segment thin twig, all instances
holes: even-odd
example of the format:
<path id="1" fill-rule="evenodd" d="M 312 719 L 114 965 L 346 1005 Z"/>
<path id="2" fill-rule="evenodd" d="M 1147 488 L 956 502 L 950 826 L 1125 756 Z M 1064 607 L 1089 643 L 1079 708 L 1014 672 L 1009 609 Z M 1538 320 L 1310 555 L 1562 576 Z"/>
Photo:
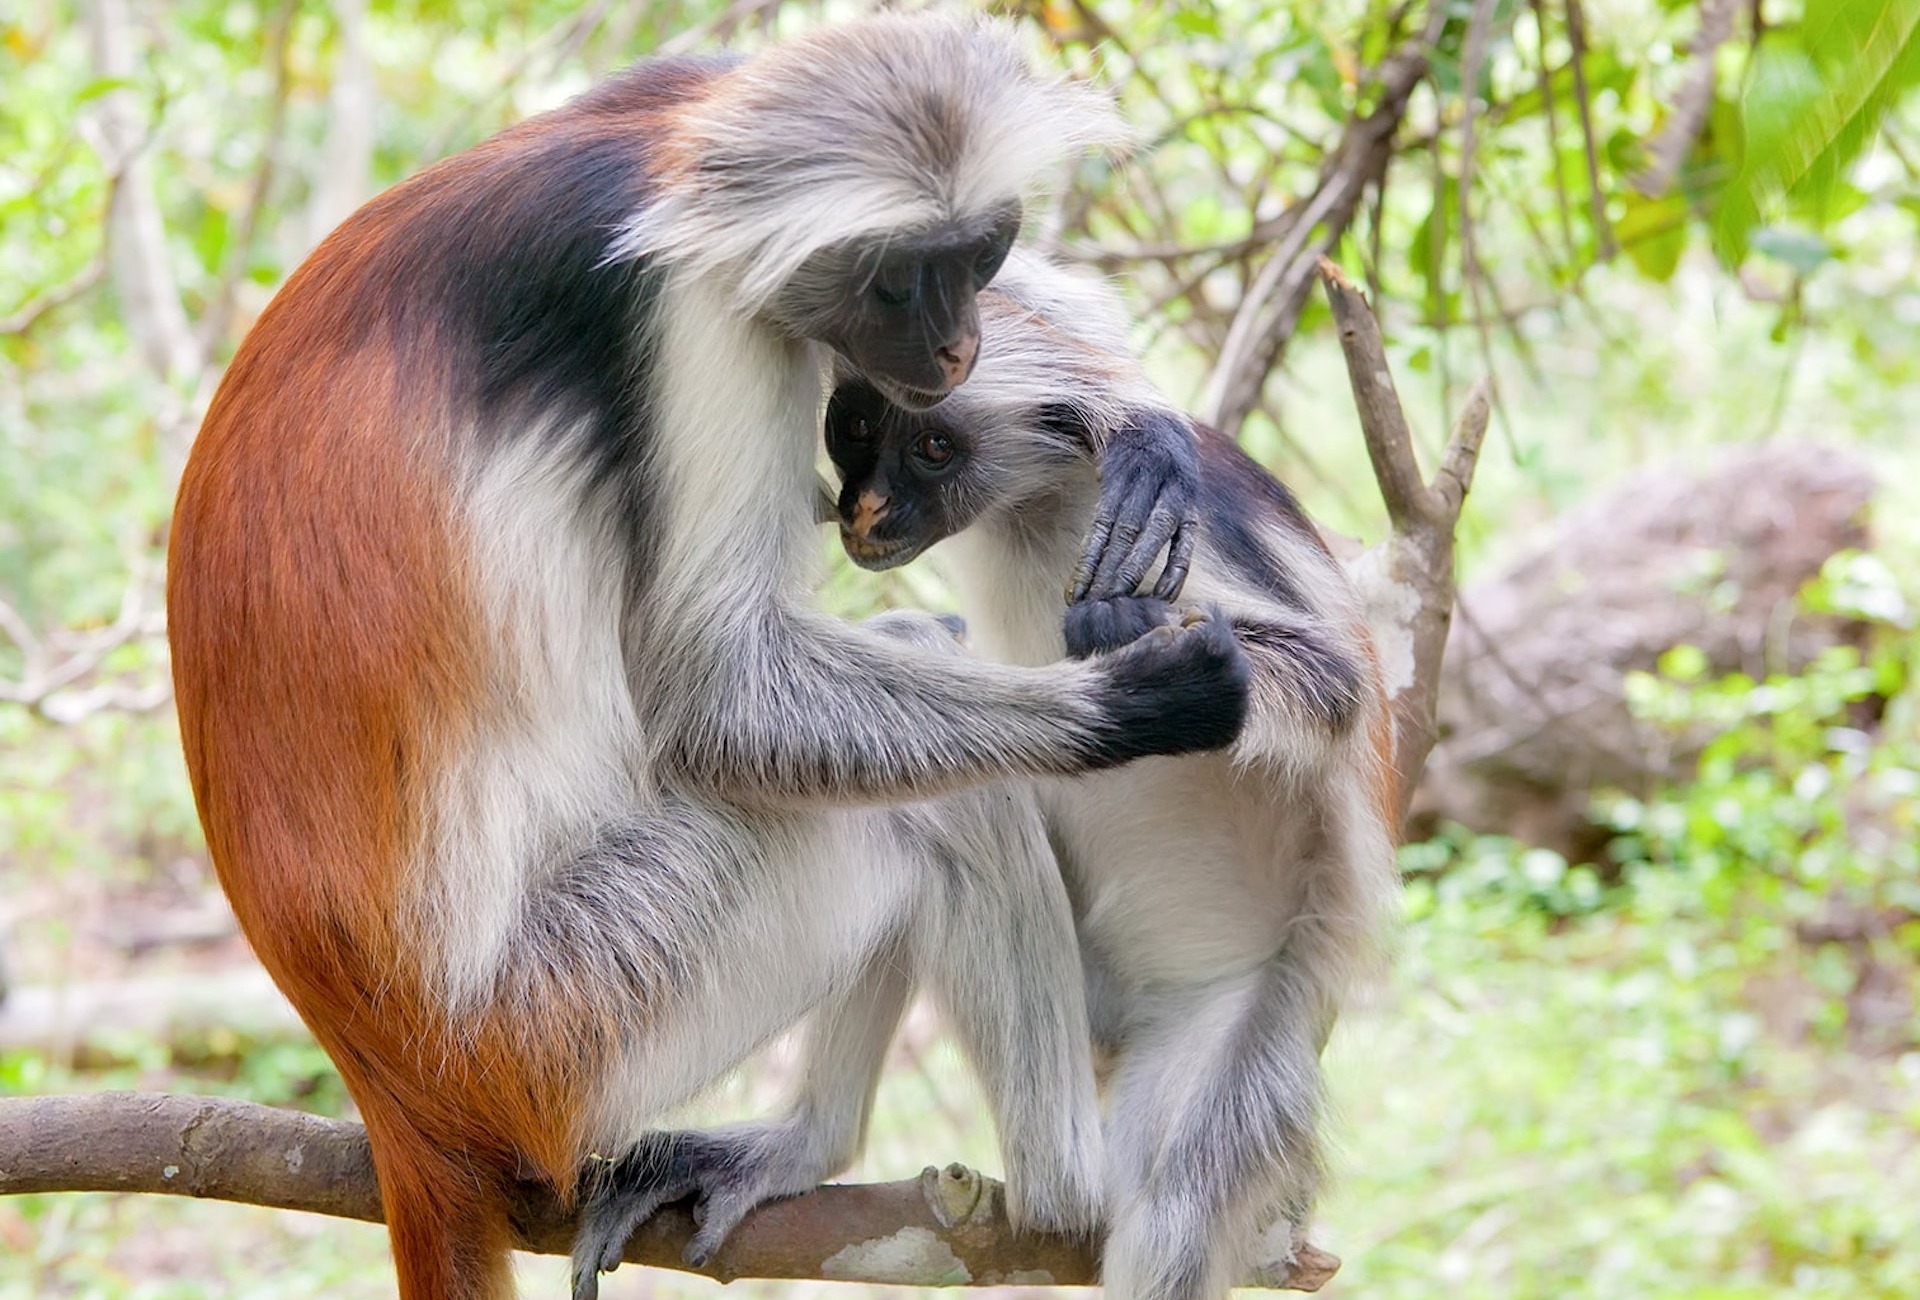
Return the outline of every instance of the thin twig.
<path id="1" fill-rule="evenodd" d="M 249 270 L 261 217 L 278 171 L 285 138 L 291 89 L 290 62 L 293 22 L 300 0 L 281 0 L 265 38 L 272 74 L 271 100 L 259 156 L 250 184 L 246 203 L 218 279 L 196 331 L 199 354 L 212 357 L 231 324 L 239 284 Z"/>
<path id="2" fill-rule="evenodd" d="M 1544 122 L 1549 150 L 1548 158 L 1566 259 L 1570 265 L 1577 261 L 1571 217 L 1571 206 L 1564 175 L 1559 163 L 1560 152 L 1557 98 L 1552 85 L 1552 70 L 1547 51 L 1548 8 L 1545 0 L 1531 0 L 1536 25 L 1537 87 L 1542 100 Z"/>
<path id="3" fill-rule="evenodd" d="M 1437 20 L 1421 38 L 1405 42 L 1384 60 L 1373 79 L 1377 95 L 1373 109 L 1350 120 L 1324 166 L 1315 192 L 1298 207 L 1297 215 L 1245 293 L 1209 378 L 1200 405 L 1203 418 L 1230 437 L 1237 434 L 1293 330 L 1312 284 L 1316 264 L 1332 249 L 1357 212 L 1368 185 L 1380 185 L 1392 156 L 1392 143 L 1413 91 L 1425 75 Z"/>
<path id="4" fill-rule="evenodd" d="M 1598 261 L 1609 261 L 1616 251 L 1615 239 L 1606 215 L 1599 170 L 1599 152 L 1592 120 L 1590 95 L 1585 72 L 1585 54 L 1587 46 L 1581 0 L 1566 0 L 1571 67 L 1588 177 L 1590 211 L 1595 233 Z"/>
<path id="5" fill-rule="evenodd" d="M 77 300 L 102 283 L 107 275 L 108 268 L 104 253 L 65 284 L 25 304 L 9 315 L 0 318 L 0 335 L 19 336 L 29 333 L 48 314 Z"/>

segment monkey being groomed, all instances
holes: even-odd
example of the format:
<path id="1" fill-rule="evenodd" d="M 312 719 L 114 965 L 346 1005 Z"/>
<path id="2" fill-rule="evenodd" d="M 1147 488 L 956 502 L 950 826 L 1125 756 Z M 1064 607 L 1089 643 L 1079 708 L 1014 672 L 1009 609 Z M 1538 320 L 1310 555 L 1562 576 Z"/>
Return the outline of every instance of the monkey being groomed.
<path id="1" fill-rule="evenodd" d="M 865 1126 L 869 1059 L 891 1032 L 909 974 L 940 988 L 997 1111 L 1017 1222 L 1091 1232 L 1101 1215 L 1100 1135 L 1069 911 L 1037 828 L 993 815 L 989 785 L 1228 745 L 1246 717 L 1246 663 L 1227 625 L 1216 620 L 1082 662 L 1025 668 L 955 657 L 814 611 L 817 425 L 834 357 L 905 410 L 931 406 L 969 378 L 980 340 L 975 296 L 1000 268 L 1031 181 L 1117 128 L 1097 95 L 1035 76 L 1005 30 L 982 22 L 888 16 L 818 32 L 751 58 L 652 61 L 399 184 L 360 209 L 314 251 L 260 316 L 223 378 L 185 470 L 171 534 L 168 612 L 182 741 L 211 856 L 243 931 L 339 1069 L 367 1125 L 403 1300 L 473 1300 L 510 1295 L 510 1189 L 530 1177 L 583 1200 L 575 1294 L 591 1296 L 630 1226 L 667 1196 L 700 1195 L 702 1256 L 759 1200 L 812 1187 L 852 1158 Z M 646 1125 L 817 1008 L 800 1098 L 785 1120 L 716 1134 L 646 1134 Z M 1162 453 L 1131 436 L 1100 448 L 1114 529 L 1091 540 L 1088 568 L 1150 562 L 1198 486 L 1181 462 L 1182 429 Z"/>
<path id="2" fill-rule="evenodd" d="M 826 446 L 843 479 L 837 511 L 846 552 L 868 569 L 898 566 L 944 538 L 972 636 L 990 657 L 1037 665 L 1071 654 L 1091 662 L 1179 636 L 1184 623 L 1206 616 L 1169 605 L 1190 563 L 1189 593 L 1227 617 L 1253 673 L 1251 720 L 1229 752 L 1147 761 L 1117 772 L 1040 783 L 1039 798 L 1076 913 L 1094 1036 L 1112 1054 L 1107 1131 L 1109 1226 L 1102 1271 L 1109 1294 L 1129 1300 L 1209 1300 L 1226 1295 L 1270 1224 L 1303 1229 L 1320 1179 L 1321 1049 L 1353 980 L 1375 960 L 1396 887 L 1388 715 L 1356 593 L 1290 494 L 1225 437 L 1191 424 L 1152 391 L 1127 351 L 1125 323 L 1100 287 L 1040 261 L 1017 256 L 979 302 L 992 345 L 966 388 L 932 411 L 906 411 L 858 378 L 839 385 L 828 406 Z M 1158 524 L 1173 543 L 1160 569 L 1122 558 L 1076 571 L 1082 534 L 1096 519 L 1100 475 L 1090 448 L 1117 443 L 1111 431 L 1146 426 L 1181 432 L 1152 446 L 1187 445 L 1203 484 L 1195 512 Z M 1067 603 L 1090 584 L 1134 594 Z"/>

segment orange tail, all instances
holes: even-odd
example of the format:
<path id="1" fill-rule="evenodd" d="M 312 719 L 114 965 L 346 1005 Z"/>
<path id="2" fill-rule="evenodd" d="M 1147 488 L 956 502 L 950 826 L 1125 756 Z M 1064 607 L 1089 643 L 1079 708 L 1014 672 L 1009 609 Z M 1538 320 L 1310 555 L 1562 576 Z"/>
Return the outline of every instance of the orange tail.
<path id="1" fill-rule="evenodd" d="M 510 1260 L 514 1239 L 509 1223 L 507 1193 L 494 1171 L 437 1148 L 407 1122 L 378 1116 L 363 1107 L 387 1220 L 400 1300 L 512 1300 L 515 1291 Z"/>

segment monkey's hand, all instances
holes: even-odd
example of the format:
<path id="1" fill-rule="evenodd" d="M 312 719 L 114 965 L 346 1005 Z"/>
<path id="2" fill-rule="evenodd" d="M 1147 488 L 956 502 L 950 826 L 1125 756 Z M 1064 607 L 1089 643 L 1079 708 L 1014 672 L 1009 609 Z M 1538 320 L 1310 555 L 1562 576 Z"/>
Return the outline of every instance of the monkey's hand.
<path id="1" fill-rule="evenodd" d="M 1217 609 L 1189 609 L 1175 621 L 1153 623 L 1144 634 L 1095 659 L 1109 679 L 1104 701 L 1109 721 L 1098 741 L 1097 766 L 1110 766 L 1151 755 L 1174 755 L 1224 748 L 1236 741 L 1250 709 L 1251 669 L 1229 619 Z M 1097 605 L 1112 607 L 1069 618 L 1069 637 L 1079 636 L 1089 647 L 1102 634 L 1158 617 L 1157 601 L 1123 598 Z"/>
<path id="2" fill-rule="evenodd" d="M 1133 594 L 1164 548 L 1167 559 L 1151 594 L 1162 600 L 1176 599 L 1184 584 L 1199 531 L 1199 506 L 1202 490 L 1197 445 L 1187 420 L 1168 412 L 1143 412 L 1111 433 L 1098 456 L 1101 488 L 1097 510 L 1082 555 L 1066 593 L 1070 603 Z"/>
<path id="3" fill-rule="evenodd" d="M 697 1267 L 707 1263 L 742 1219 L 755 1207 L 767 1201 L 806 1192 L 837 1171 L 812 1156 L 806 1131 L 788 1123 L 750 1123 L 712 1131 L 650 1133 L 624 1155 L 589 1170 L 583 1178 L 580 1215 L 573 1248 L 573 1300 L 598 1300 L 598 1274 L 616 1269 L 629 1236 L 661 1208 L 692 1196 L 696 1232 L 682 1253 L 687 1263 Z"/>
<path id="4" fill-rule="evenodd" d="M 1170 627 L 1180 623 L 1180 616 L 1168 602 L 1154 597 L 1123 595 L 1104 599 L 1088 599 L 1066 607 L 1064 622 L 1064 634 L 1068 653 L 1076 659 L 1120 649 L 1159 627 Z"/>

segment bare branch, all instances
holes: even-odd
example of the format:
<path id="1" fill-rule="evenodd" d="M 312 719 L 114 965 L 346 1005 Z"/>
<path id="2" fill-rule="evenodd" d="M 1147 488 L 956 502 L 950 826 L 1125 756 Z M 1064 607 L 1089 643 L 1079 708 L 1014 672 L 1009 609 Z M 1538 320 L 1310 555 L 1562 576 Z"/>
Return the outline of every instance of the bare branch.
<path id="1" fill-rule="evenodd" d="M 98 126 L 103 160 L 112 177 L 107 217 L 107 252 L 113 281 L 130 330 L 150 368 L 168 382 L 194 373 L 202 362 L 168 259 L 165 232 L 146 152 L 148 135 L 137 120 L 132 91 L 122 86 L 100 97 Z M 128 79 L 135 74 L 136 60 L 131 41 L 133 23 L 124 0 L 88 0 L 83 12 L 96 73 L 103 78 Z"/>
<path id="2" fill-rule="evenodd" d="M 1393 757 L 1400 815 L 1403 820 L 1436 737 L 1436 709 L 1441 667 L 1455 598 L 1454 534 L 1488 425 L 1491 405 L 1487 380 L 1476 382 L 1454 427 L 1432 487 L 1423 482 L 1414 455 L 1411 433 L 1388 367 L 1377 322 L 1359 291 L 1329 262 L 1321 265 L 1321 275 L 1336 321 L 1365 440 L 1391 524 L 1391 535 L 1350 566 L 1365 601 L 1392 710 Z"/>
<path id="3" fill-rule="evenodd" d="M 1392 526 L 1398 531 L 1418 526 L 1434 516 L 1438 504 L 1430 499 L 1417 462 L 1411 432 L 1395 388 L 1376 321 L 1361 294 L 1336 265 L 1323 259 L 1319 266 L 1337 328 L 1369 457 Z"/>
<path id="4" fill-rule="evenodd" d="M 133 684 L 115 681 L 96 682 L 80 690 L 71 689 L 99 670 L 114 650 L 136 641 L 164 638 L 164 610 L 159 606 L 157 581 L 143 565 L 134 564 L 123 593 L 120 610 L 109 626 L 88 630 L 60 630 L 41 637 L 14 607 L 0 599 L 0 630 L 20 652 L 24 664 L 18 680 L 0 680 L 0 701 L 24 706 L 50 721 L 66 724 L 105 710 L 140 712 L 154 710 L 172 697 L 167 683 Z"/>
<path id="5" fill-rule="evenodd" d="M 1375 78 L 1377 99 L 1371 111 L 1350 120 L 1324 166 L 1315 192 L 1303 201 L 1243 298 L 1200 401 L 1201 416 L 1230 437 L 1234 436 L 1257 403 L 1261 389 L 1297 323 L 1320 259 L 1332 249 L 1358 210 L 1368 186 L 1381 184 L 1393 153 L 1392 143 L 1414 89 L 1427 72 L 1429 51 L 1437 26 L 1430 22 L 1427 34 L 1402 44 L 1382 62 Z"/>
<path id="6" fill-rule="evenodd" d="M 1705 123 L 1714 98 L 1715 70 L 1718 49 L 1730 38 L 1743 0 L 1703 0 L 1700 11 L 1700 28 L 1689 48 L 1689 65 L 1686 79 L 1677 91 L 1671 111 L 1656 137 L 1648 145 L 1649 165 L 1631 181 L 1637 190 L 1651 198 L 1666 194 Z"/>
<path id="7" fill-rule="evenodd" d="M 1492 392 L 1489 380 L 1483 377 L 1472 386 L 1453 427 L 1433 484 L 1438 506 L 1450 527 L 1458 518 L 1471 485 L 1485 433 L 1489 423 Z"/>
<path id="8" fill-rule="evenodd" d="M 1585 71 L 1586 38 L 1581 0 L 1565 0 L 1576 105 L 1582 133 L 1586 167 L 1588 176 L 1590 213 L 1595 232 L 1598 260 L 1608 261 L 1616 250 L 1615 238 L 1605 212 L 1605 202 L 1601 187 L 1598 162 L 1599 152 L 1592 120 L 1591 99 Z"/>
<path id="9" fill-rule="evenodd" d="M 0 1099 L 0 1194 L 82 1191 L 146 1192 L 213 1198 L 380 1223 L 383 1215 L 365 1132 L 360 1125 L 225 1099 L 109 1092 L 99 1095 Z M 1015 1234 L 1006 1221 L 1001 1184 L 956 1164 L 892 1184 L 830 1186 L 763 1207 L 747 1218 L 710 1262 L 695 1269 L 681 1258 L 695 1227 L 685 1207 L 670 1208 L 642 1227 L 627 1244 L 625 1260 L 730 1281 L 740 1278 L 819 1279 L 912 1285 L 1084 1285 L 1097 1280 L 1096 1254 L 1087 1246 L 1063 1238 Z M 523 1248 L 545 1254 L 567 1254 L 573 1233 L 572 1216 L 544 1189 L 527 1183 L 519 1189 L 516 1228 Z M 1339 1260 L 1310 1246 L 1300 1246 L 1291 1262 L 1256 1268 L 1254 1284 L 1314 1291 L 1333 1275 Z"/>
<path id="10" fill-rule="evenodd" d="M 25 304 L 11 314 L 0 318 L 0 335 L 18 336 L 28 333 L 48 314 L 80 298 L 104 281 L 107 273 L 107 262 L 101 256 L 67 283 Z"/>

